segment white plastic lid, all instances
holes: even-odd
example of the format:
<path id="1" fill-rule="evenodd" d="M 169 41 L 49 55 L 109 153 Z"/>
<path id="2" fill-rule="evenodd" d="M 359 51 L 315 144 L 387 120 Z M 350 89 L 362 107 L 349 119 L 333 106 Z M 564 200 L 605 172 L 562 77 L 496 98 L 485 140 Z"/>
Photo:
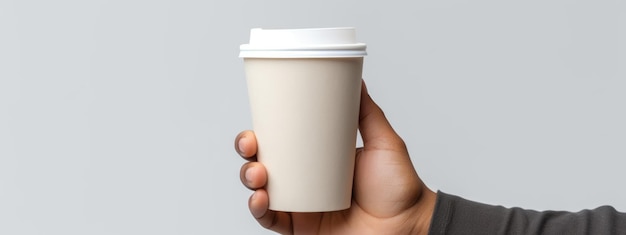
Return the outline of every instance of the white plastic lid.
<path id="1" fill-rule="evenodd" d="M 296 29 L 263 29 L 259 28 L 251 29 L 249 44 L 244 44 L 240 46 L 240 57 L 247 58 L 326 58 L 349 57 L 362 57 L 366 55 L 366 44 L 356 42 L 356 32 L 354 28 L 346 27 L 344 28 L 318 28 Z"/>

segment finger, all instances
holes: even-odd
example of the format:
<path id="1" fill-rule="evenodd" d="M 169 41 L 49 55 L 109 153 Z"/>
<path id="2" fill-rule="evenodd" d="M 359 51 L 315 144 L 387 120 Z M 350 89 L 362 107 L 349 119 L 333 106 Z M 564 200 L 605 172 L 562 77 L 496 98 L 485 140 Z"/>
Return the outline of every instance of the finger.
<path id="1" fill-rule="evenodd" d="M 253 190 L 264 187 L 267 181 L 267 175 L 265 167 L 261 163 L 257 162 L 247 162 L 241 167 L 240 174 L 240 178 L 242 183 L 248 188 Z"/>
<path id="2" fill-rule="evenodd" d="M 251 161 L 256 161 L 257 146 L 256 137 L 253 131 L 247 130 L 246 131 L 240 132 L 235 139 L 235 148 L 239 155 L 245 159 Z"/>
<path id="3" fill-rule="evenodd" d="M 291 216 L 289 213 L 269 210 L 269 198 L 267 192 L 263 189 L 259 189 L 250 197 L 249 202 L 249 208 L 252 214 L 256 219 L 259 224 L 265 228 L 272 230 L 281 234 L 293 234 L 291 223 L 292 225 L 292 221 Z"/>
<path id="4" fill-rule="evenodd" d="M 365 82 L 362 82 L 361 102 L 359 120 L 359 128 L 363 141 L 364 147 L 368 149 L 377 149 L 400 150 L 406 149 L 404 143 L 396 133 L 386 118 L 383 112 L 377 104 L 372 99 L 368 92 Z"/>

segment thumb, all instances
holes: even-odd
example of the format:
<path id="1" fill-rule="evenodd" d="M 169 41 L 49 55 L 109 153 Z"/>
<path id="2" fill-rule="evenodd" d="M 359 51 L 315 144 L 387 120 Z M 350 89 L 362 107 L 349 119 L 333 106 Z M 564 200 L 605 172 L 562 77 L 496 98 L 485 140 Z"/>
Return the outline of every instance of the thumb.
<path id="1" fill-rule="evenodd" d="M 359 122 L 359 129 L 363 139 L 364 149 L 379 150 L 384 150 L 407 151 L 403 141 L 396 133 L 388 121 L 380 107 L 374 102 L 368 92 L 365 82 L 362 81 Z"/>

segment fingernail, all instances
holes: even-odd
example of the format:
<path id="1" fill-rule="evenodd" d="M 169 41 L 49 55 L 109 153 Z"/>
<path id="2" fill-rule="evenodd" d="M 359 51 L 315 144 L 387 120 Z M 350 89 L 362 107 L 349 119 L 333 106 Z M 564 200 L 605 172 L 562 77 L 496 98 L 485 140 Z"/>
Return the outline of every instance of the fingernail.
<path id="1" fill-rule="evenodd" d="M 245 171 L 244 176 L 246 181 L 249 187 L 250 185 L 251 187 L 252 179 L 251 181 L 252 175 L 251 170 L 252 172 L 252 168 L 249 168 Z"/>
<path id="2" fill-rule="evenodd" d="M 244 145 L 242 140 L 246 138 L 245 135 L 243 136 L 238 140 L 237 147 L 237 151 L 241 154 L 243 155 L 244 153 Z"/>
<path id="3" fill-rule="evenodd" d="M 258 196 L 257 197 L 258 192 L 254 192 L 251 197 L 250 200 L 251 204 L 250 209 L 250 211 L 253 216 L 253 217 L 257 218 L 257 219 L 262 217 L 265 213 L 266 212 L 263 208 L 259 208 L 259 206 L 254 202 L 256 201 Z"/>

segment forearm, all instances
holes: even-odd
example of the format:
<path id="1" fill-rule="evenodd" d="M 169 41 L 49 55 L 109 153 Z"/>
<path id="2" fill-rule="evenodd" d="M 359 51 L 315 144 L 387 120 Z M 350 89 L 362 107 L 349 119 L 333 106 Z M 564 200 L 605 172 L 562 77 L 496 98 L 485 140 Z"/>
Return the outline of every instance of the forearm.
<path id="1" fill-rule="evenodd" d="M 614 208 L 607 206 L 600 207 L 593 210 L 584 210 L 579 212 L 551 211 L 540 212 L 518 208 L 507 208 L 500 206 L 492 206 L 463 199 L 459 197 L 438 192 L 437 199 L 429 233 L 433 235 L 444 234 L 626 234 L 626 214 L 617 212 Z"/>

